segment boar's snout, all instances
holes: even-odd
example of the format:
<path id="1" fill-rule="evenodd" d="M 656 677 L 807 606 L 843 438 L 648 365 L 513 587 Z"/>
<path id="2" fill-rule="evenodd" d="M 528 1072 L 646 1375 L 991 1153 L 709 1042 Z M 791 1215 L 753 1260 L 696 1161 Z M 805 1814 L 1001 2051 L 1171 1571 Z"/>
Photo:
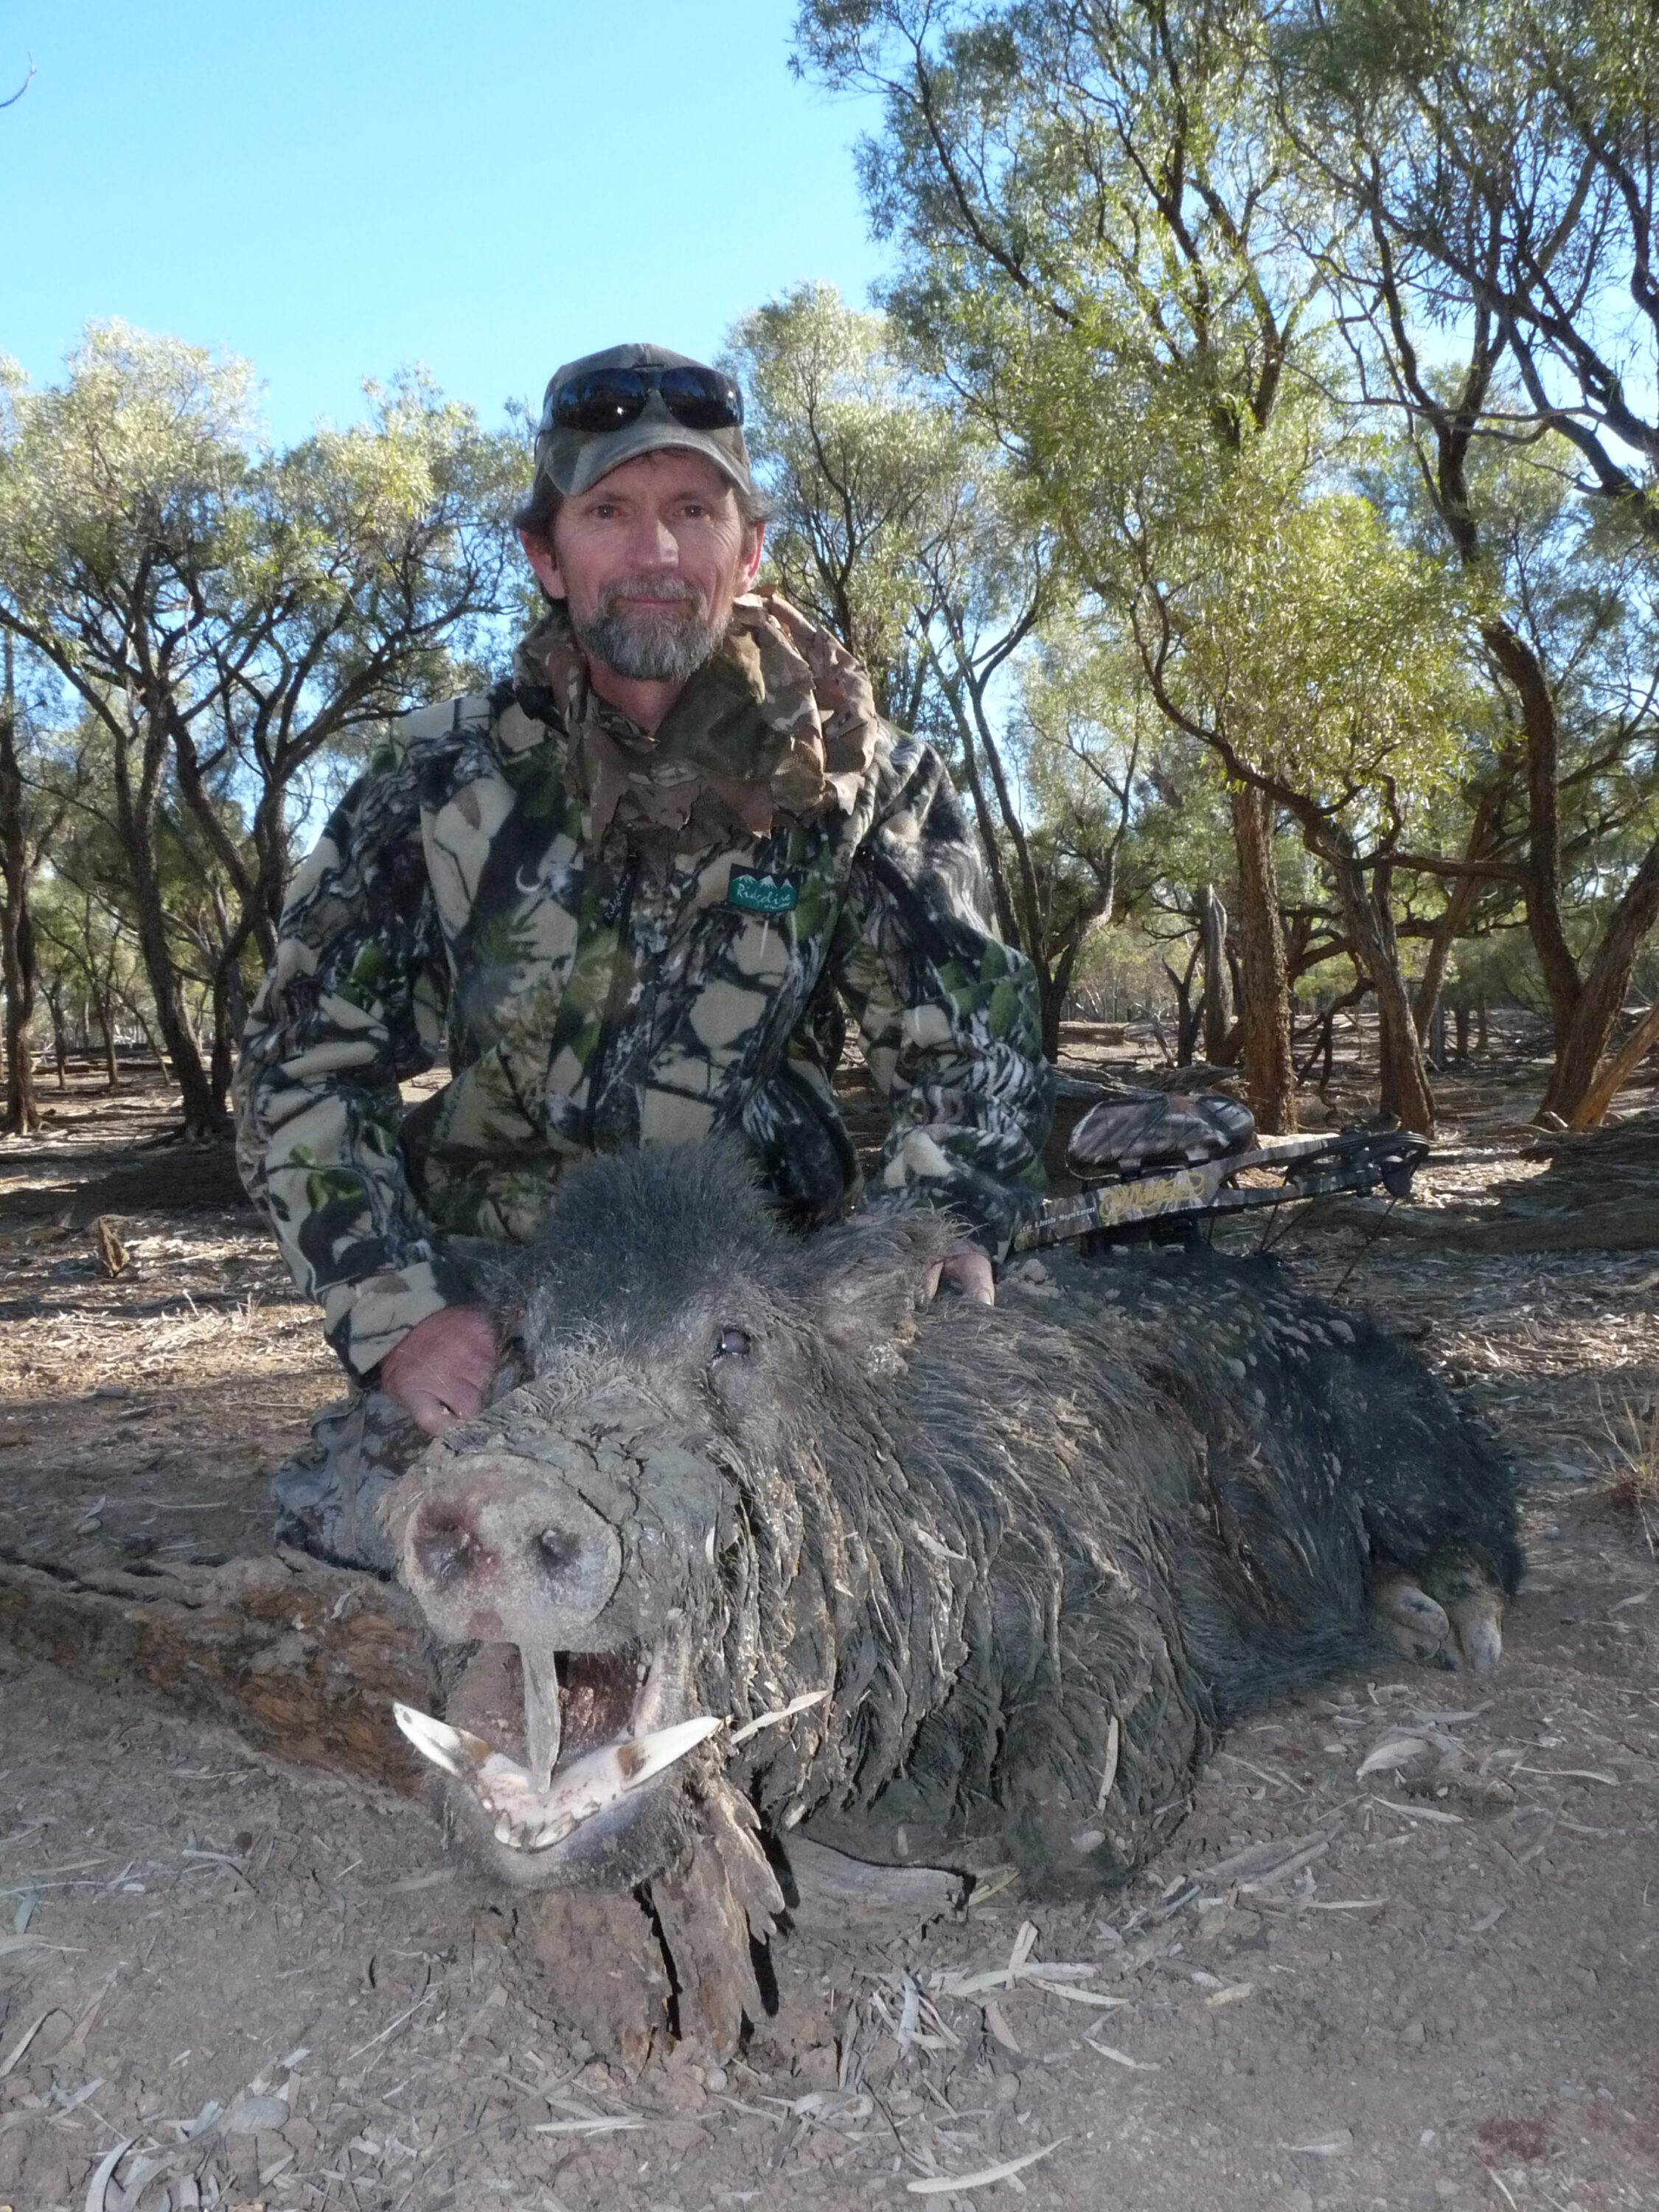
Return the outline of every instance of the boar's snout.
<path id="1" fill-rule="evenodd" d="M 549 1481 L 546 1468 L 509 1454 L 489 1453 L 459 1460 L 441 1484 L 428 1481 L 405 1527 L 402 1575 L 438 1632 L 455 1641 L 506 1639 L 550 1650 L 577 1645 L 617 1588 L 623 1565 L 619 1536 L 601 1515 L 564 1486 Z"/>

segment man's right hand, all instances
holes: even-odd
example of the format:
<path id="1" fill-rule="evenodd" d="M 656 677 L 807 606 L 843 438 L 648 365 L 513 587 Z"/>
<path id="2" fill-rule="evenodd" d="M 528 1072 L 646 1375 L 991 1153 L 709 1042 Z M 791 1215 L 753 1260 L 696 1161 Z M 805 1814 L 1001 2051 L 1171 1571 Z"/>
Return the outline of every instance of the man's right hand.
<path id="1" fill-rule="evenodd" d="M 419 1322 L 380 1364 L 379 1379 L 381 1389 L 405 1408 L 424 1432 L 437 1437 L 479 1411 L 499 1357 L 493 1324 L 482 1307 L 459 1306 L 441 1309 Z"/>

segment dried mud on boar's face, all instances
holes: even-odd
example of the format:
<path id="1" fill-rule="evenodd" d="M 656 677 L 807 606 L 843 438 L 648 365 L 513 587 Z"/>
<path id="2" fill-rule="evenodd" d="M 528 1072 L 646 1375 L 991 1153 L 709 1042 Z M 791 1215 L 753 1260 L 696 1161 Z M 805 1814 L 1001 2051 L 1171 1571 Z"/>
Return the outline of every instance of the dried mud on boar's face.
<path id="1" fill-rule="evenodd" d="M 667 1221 L 654 1205 L 642 1218 L 659 1233 L 629 1269 L 608 1235 L 585 1245 L 580 1176 L 559 1208 L 544 1249 L 527 1259 L 509 1318 L 534 1373 L 522 1387 L 432 1447 L 390 1498 L 385 1519 L 402 1577 L 444 1641 L 483 1645 L 441 1720 L 400 1709 L 404 1733 L 450 1780 L 451 1807 L 488 1863 L 516 1886 L 638 1883 L 681 1858 L 733 1755 L 759 1756 L 754 1737 L 823 1705 L 832 1672 L 824 1638 L 780 1654 L 776 1604 L 796 1575 L 805 1524 L 787 1468 L 800 1464 L 802 1413 L 822 1385 L 837 1297 L 848 1288 L 806 1263 L 809 1248 L 774 1231 L 739 1164 L 727 1160 L 696 1220 Z M 880 1239 L 893 1340 L 914 1331 L 918 1269 L 945 1232 L 927 1221 Z"/>

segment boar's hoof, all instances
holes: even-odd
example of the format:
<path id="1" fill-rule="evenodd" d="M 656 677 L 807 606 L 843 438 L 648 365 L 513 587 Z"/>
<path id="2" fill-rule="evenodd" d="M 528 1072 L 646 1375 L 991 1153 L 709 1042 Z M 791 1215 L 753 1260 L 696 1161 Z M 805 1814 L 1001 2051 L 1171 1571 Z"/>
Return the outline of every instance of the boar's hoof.
<path id="1" fill-rule="evenodd" d="M 1455 1590 L 1442 1590 L 1441 1596 L 1450 1623 L 1456 1663 L 1472 1673 L 1485 1673 L 1495 1668 L 1501 1659 L 1504 1602 L 1501 1593 L 1483 1577 L 1472 1575 L 1463 1579 L 1465 1586 Z"/>
<path id="2" fill-rule="evenodd" d="M 1378 1586 L 1373 1595 L 1373 1611 L 1390 1640 L 1410 1658 L 1435 1663 L 1449 1671 L 1488 1672 L 1498 1663 L 1502 1655 L 1503 1594 L 1487 1577 L 1472 1569 L 1453 1566 L 1426 1576 L 1434 1585 L 1433 1593 L 1403 1576 L 1394 1577 Z"/>
<path id="3" fill-rule="evenodd" d="M 1451 1624 L 1446 1611 L 1415 1583 L 1404 1577 L 1395 1577 L 1378 1585 L 1372 1597 L 1373 1611 L 1382 1631 L 1391 1643 L 1407 1657 L 1419 1662 L 1433 1662 L 1442 1657 L 1451 1638 Z"/>

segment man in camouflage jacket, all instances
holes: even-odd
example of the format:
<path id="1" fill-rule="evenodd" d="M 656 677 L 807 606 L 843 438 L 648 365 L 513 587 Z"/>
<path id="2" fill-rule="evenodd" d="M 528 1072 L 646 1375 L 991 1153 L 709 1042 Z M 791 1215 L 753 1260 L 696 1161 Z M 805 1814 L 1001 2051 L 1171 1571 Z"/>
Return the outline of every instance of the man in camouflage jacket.
<path id="1" fill-rule="evenodd" d="M 950 1206 L 967 1233 L 946 1268 L 971 1295 L 991 1296 L 989 1267 L 1036 1195 L 1052 1097 L 1030 966 L 992 933 L 979 859 L 943 764 L 930 747 L 879 723 L 866 673 L 831 638 L 775 596 L 754 591 L 763 534 L 734 385 L 661 349 L 628 346 L 570 365 L 549 384 L 523 543 L 550 604 L 495 690 L 409 714 L 336 811 L 289 895 L 275 963 L 248 1019 L 236 1090 L 240 1164 L 300 1285 L 324 1305 L 329 1339 L 362 1388 L 276 1481 L 283 1534 L 338 1558 L 381 1559 L 372 1504 L 426 1441 L 482 1403 L 497 1350 L 451 1240 L 528 1237 L 565 1162 L 587 1152 L 739 1133 L 782 1205 L 803 1226 L 835 1218 L 860 1192 L 859 1167 L 830 1087 L 847 1012 L 892 1121 L 870 1204 Z M 405 1113 L 398 1085 L 447 1051 L 453 1079 L 437 1097 Z"/>

